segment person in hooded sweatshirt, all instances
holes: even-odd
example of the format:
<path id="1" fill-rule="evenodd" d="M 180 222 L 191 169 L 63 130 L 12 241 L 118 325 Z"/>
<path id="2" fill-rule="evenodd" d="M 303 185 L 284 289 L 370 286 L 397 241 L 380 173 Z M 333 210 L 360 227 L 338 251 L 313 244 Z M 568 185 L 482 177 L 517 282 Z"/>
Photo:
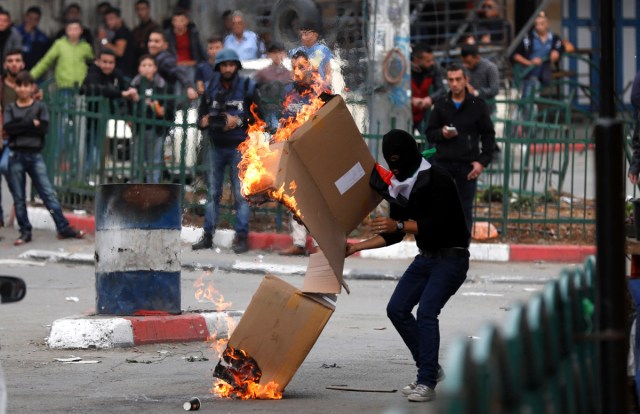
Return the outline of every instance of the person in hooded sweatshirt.
<path id="1" fill-rule="evenodd" d="M 377 163 L 370 177 L 370 186 L 390 203 L 389 217 L 377 217 L 372 220 L 372 231 L 377 235 L 364 241 L 346 245 L 346 257 L 362 250 L 378 248 L 398 243 L 408 234 L 414 235 L 420 254 L 416 256 L 399 281 L 387 306 L 387 315 L 410 351 L 417 367 L 417 374 L 415 381 L 406 386 L 402 391 L 409 401 L 418 402 L 430 401 L 436 398 L 435 389 L 437 382 L 444 379 L 444 373 L 438 362 L 440 338 L 438 316 L 450 297 L 455 294 L 466 278 L 469 262 L 469 232 L 454 180 L 444 169 L 430 164 L 419 151 L 415 139 L 405 131 L 394 129 L 384 135 L 382 151 L 390 172 Z M 411 311 L 418 305 L 415 318 Z"/>

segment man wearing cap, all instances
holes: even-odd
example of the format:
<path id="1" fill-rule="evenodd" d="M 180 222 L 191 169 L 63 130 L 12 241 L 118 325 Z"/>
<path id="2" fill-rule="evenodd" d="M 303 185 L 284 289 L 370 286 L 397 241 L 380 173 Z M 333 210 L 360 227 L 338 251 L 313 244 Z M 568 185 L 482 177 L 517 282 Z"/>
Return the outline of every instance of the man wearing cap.
<path id="1" fill-rule="evenodd" d="M 411 402 L 426 402 L 436 398 L 435 388 L 438 381 L 444 380 L 444 373 L 438 363 L 440 339 L 438 316 L 446 303 L 464 282 L 469 265 L 469 233 L 454 181 L 444 169 L 430 164 L 418 150 L 416 140 L 408 133 L 397 129 L 389 131 L 383 138 L 382 151 L 390 171 L 377 164 L 371 173 L 369 185 L 390 204 L 389 217 L 376 217 L 372 222 L 372 230 L 376 235 L 370 239 L 346 246 L 346 257 L 362 250 L 382 247 L 398 243 L 408 234 L 414 235 L 420 254 L 416 256 L 399 281 L 387 306 L 387 315 L 409 349 L 417 367 L 417 377 L 401 391 Z M 415 318 L 411 311 L 418 305 Z"/>
<path id="2" fill-rule="evenodd" d="M 293 49 L 289 52 L 290 56 L 301 50 L 308 56 L 314 70 L 316 70 L 327 85 L 331 85 L 331 71 L 330 62 L 333 56 L 329 48 L 324 43 L 320 41 L 320 27 L 317 21 L 305 20 L 300 23 L 299 28 L 299 34 L 301 45 Z"/>
<path id="3" fill-rule="evenodd" d="M 242 196 L 238 173 L 238 165 L 241 159 L 241 153 L 236 147 L 246 139 L 246 129 L 251 120 L 250 105 L 257 100 L 254 80 L 239 75 L 241 64 L 238 54 L 230 49 L 224 49 L 216 54 L 214 70 L 215 74 L 203 96 L 199 108 L 199 123 L 201 128 L 208 130 L 209 144 L 206 161 L 206 177 L 209 199 L 205 209 L 204 233 L 200 240 L 192 246 L 193 251 L 213 247 L 213 236 L 219 217 L 220 203 L 225 170 L 229 167 L 231 184 L 234 197 L 235 227 L 236 234 L 233 244 L 233 252 L 242 254 L 248 250 L 249 204 Z"/>

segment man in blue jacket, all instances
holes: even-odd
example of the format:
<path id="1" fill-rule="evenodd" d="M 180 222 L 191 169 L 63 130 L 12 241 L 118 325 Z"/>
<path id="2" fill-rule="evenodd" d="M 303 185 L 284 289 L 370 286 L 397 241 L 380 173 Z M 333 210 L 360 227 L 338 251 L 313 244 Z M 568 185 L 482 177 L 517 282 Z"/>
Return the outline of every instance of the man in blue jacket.
<path id="1" fill-rule="evenodd" d="M 246 139 L 246 129 L 251 120 L 250 106 L 256 100 L 254 96 L 256 90 L 254 81 L 239 75 L 241 64 L 238 54 L 230 49 L 224 49 L 216 55 L 214 70 L 215 74 L 203 96 L 199 109 L 200 127 L 207 129 L 209 138 L 209 148 L 207 152 L 206 174 L 209 198 L 205 211 L 204 233 L 200 240 L 192 246 L 193 250 L 211 248 L 214 234 L 219 215 L 220 202 L 225 169 L 229 167 L 231 184 L 234 197 L 234 207 L 236 214 L 236 236 L 232 246 L 235 253 L 242 253 L 248 251 L 249 204 L 241 195 L 238 173 L 238 165 L 241 159 L 241 153 L 236 147 Z"/>

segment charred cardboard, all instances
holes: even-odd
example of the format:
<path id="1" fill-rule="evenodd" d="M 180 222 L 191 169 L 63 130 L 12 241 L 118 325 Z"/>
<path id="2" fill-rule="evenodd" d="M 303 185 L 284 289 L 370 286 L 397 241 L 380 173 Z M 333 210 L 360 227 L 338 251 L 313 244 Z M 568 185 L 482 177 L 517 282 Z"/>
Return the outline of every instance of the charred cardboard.
<path id="1" fill-rule="evenodd" d="M 266 275 L 253 297 L 242 318 L 229 339 L 228 345 L 244 351 L 256 361 L 262 372 L 260 383 L 265 384 L 273 380 L 278 386 L 278 391 L 282 392 L 293 377 L 315 343 L 335 309 L 335 304 L 323 299 L 320 295 L 308 295 L 273 275 Z"/>
<path id="2" fill-rule="evenodd" d="M 263 162 L 275 179 L 274 189 L 284 188 L 285 194 L 295 197 L 303 222 L 318 243 L 340 284 L 347 288 L 342 278 L 347 235 L 360 224 L 367 214 L 377 206 L 381 199 L 369 186 L 369 177 L 375 162 L 342 97 L 336 96 L 328 102 L 310 119 L 296 130 L 288 141 L 270 145 L 273 156 Z M 330 285 L 325 289 L 317 285 L 316 293 L 337 293 Z"/>

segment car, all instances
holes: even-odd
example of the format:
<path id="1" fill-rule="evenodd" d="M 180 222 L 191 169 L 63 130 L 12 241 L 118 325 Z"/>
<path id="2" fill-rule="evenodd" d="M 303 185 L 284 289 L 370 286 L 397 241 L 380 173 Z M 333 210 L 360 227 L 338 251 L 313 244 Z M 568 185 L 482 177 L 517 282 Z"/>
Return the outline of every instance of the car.
<path id="1" fill-rule="evenodd" d="M 0 304 L 15 302 L 22 300 L 26 294 L 26 284 L 22 279 L 8 276 L 0 276 Z M 7 399 L 6 392 L 6 386 L 2 370 L 0 365 L 0 414 L 6 414 L 6 403 Z"/>

